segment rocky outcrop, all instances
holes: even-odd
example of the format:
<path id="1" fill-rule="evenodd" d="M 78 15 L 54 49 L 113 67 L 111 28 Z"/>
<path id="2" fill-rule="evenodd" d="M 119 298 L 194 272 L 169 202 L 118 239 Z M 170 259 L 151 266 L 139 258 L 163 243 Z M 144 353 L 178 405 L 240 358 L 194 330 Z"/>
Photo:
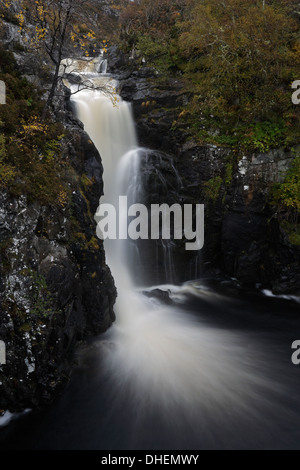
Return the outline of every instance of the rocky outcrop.
<path id="1" fill-rule="evenodd" d="M 96 236 L 96 223 L 93 217 L 103 191 L 101 160 L 96 148 L 68 108 L 68 96 L 61 92 L 55 106 L 54 113 L 59 121 L 64 123 L 65 135 L 62 146 L 67 162 L 68 179 L 72 194 L 68 201 L 52 206 L 45 206 L 38 202 L 29 202 L 25 194 L 15 198 L 6 191 L 0 191 L 0 338 L 6 344 L 6 364 L 0 367 L 0 409 L 16 412 L 29 408 L 36 408 L 52 402 L 67 383 L 74 364 L 74 356 L 78 344 L 92 336 L 105 332 L 115 319 L 113 309 L 116 296 L 116 291 L 110 271 L 106 264 L 103 244 Z"/>
<path id="2" fill-rule="evenodd" d="M 247 285 L 268 287 L 277 293 L 300 293 L 300 280 L 299 263 L 300 251 L 299 247 L 291 244 L 278 219 L 276 208 L 269 205 L 269 192 L 272 184 L 280 181 L 293 160 L 292 153 L 283 149 L 278 149 L 265 154 L 252 155 L 250 159 L 245 156 L 238 162 L 237 169 L 225 198 L 221 230 L 221 244 L 222 262 L 228 273 Z"/>
<path id="3" fill-rule="evenodd" d="M 0 368 L 0 408 L 16 411 L 26 408 L 33 408 L 51 401 L 66 383 L 72 368 L 73 355 L 78 342 L 105 331 L 109 328 L 114 319 L 113 307 L 116 295 L 114 283 L 109 270 L 105 263 L 105 254 L 102 245 L 95 236 L 95 222 L 92 214 L 101 192 L 101 165 L 99 156 L 84 132 L 77 128 L 72 131 L 76 148 L 69 148 L 70 156 L 77 165 L 77 172 L 94 179 L 86 192 L 81 186 L 73 193 L 72 202 L 63 208 L 43 207 L 37 203 L 29 204 L 24 196 L 14 199 L 2 192 L 0 195 L 1 205 L 0 223 L 1 275 L 0 339 L 6 343 L 7 363 Z"/>

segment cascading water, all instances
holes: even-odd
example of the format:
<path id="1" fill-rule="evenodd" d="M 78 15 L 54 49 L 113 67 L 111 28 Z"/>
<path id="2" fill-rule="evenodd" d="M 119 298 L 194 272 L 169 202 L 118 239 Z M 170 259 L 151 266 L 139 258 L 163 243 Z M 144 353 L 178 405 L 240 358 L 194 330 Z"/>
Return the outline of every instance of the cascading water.
<path id="1" fill-rule="evenodd" d="M 75 59 L 71 58 L 65 59 L 61 61 L 60 71 L 60 75 L 65 77 L 69 76 L 73 74 L 81 77 L 84 75 L 95 76 L 99 74 L 106 74 L 107 68 L 107 60 L 104 56 L 104 52 L 102 49 L 99 57 L 88 57 L 80 59 Z"/>
<path id="2" fill-rule="evenodd" d="M 255 299 L 252 293 L 246 298 L 231 297 L 225 289 L 212 288 L 201 282 L 190 282 L 180 286 L 169 284 L 159 286 L 159 292 L 168 291 L 167 297 L 154 298 L 147 296 L 152 287 L 142 288 L 134 279 L 144 276 L 138 245 L 130 239 L 104 241 L 107 260 L 117 285 L 116 322 L 108 332 L 87 345 L 80 357 L 80 365 L 62 399 L 36 424 L 23 424 L 26 432 L 21 435 L 21 447 L 32 429 L 28 447 L 38 449 L 150 450 L 227 449 L 260 449 L 299 448 L 300 436 L 300 408 L 299 403 L 300 383 L 290 358 L 290 346 L 295 337 L 296 321 L 280 310 L 286 308 L 292 312 L 291 303 L 280 304 L 278 299 L 266 297 Z M 134 202 L 143 203 L 145 191 L 141 182 L 141 160 L 147 161 L 148 150 L 138 148 L 130 105 L 120 100 L 116 106 L 104 92 L 83 89 L 71 97 L 78 117 L 101 154 L 104 170 L 104 195 L 99 204 L 109 203 L 118 207 L 119 196 L 127 196 L 129 205 Z M 86 69 L 87 78 L 101 88 L 105 83 L 112 91 L 117 84 L 108 76 L 100 76 L 93 71 L 91 75 Z M 166 257 L 172 265 L 172 259 L 166 244 Z M 121 210 L 120 223 L 123 228 L 125 214 Z M 172 268 L 166 265 L 166 272 L 172 275 Z M 270 309 L 275 311 L 270 317 Z"/>
<path id="3" fill-rule="evenodd" d="M 246 352 L 237 334 L 211 326 L 203 320 L 197 319 L 179 307 L 184 295 L 194 294 L 213 303 L 220 298 L 208 291 L 186 285 L 182 287 L 166 286 L 174 300 L 179 301 L 179 305 L 167 306 L 136 291 L 131 275 L 130 259 L 124 256 L 128 249 L 128 242 L 121 240 L 105 240 L 107 260 L 117 285 L 118 295 L 116 306 L 117 321 L 107 336 L 107 342 L 100 340 L 101 354 L 104 359 L 102 366 L 106 380 L 111 383 L 112 403 L 123 403 L 124 408 L 131 404 L 135 410 L 134 421 L 128 431 L 130 435 L 128 446 L 137 449 L 143 440 L 138 437 L 149 421 L 156 420 L 156 427 L 163 428 L 173 437 L 175 431 L 183 427 L 191 445 L 195 445 L 195 436 L 199 437 L 208 422 L 216 424 L 223 421 L 232 442 L 240 440 L 234 431 L 235 422 L 242 413 L 245 417 L 245 427 L 252 427 L 255 433 L 259 433 L 260 425 L 259 409 L 264 408 L 271 414 L 274 403 L 268 402 L 267 397 L 274 386 L 265 374 L 263 354 L 259 371 L 250 360 L 256 346 L 248 339 Z M 117 106 L 113 105 L 110 99 L 101 92 L 83 90 L 72 97 L 78 118 L 83 122 L 86 130 L 98 149 L 102 158 L 104 170 L 104 197 L 101 202 L 109 202 L 116 205 L 120 195 L 128 195 L 131 202 L 140 202 L 141 193 L 139 173 L 139 155 L 143 150 L 138 148 L 130 105 L 119 99 Z M 165 245 L 167 263 L 172 264 L 167 244 Z M 185 439 L 181 436 L 181 446 Z M 282 393 L 279 387 L 276 393 Z"/>

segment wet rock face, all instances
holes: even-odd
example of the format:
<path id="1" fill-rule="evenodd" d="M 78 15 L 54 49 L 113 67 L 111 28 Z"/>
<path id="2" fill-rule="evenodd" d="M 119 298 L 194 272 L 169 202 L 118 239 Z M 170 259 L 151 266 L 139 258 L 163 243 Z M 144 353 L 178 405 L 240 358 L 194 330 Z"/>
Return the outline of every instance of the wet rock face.
<path id="1" fill-rule="evenodd" d="M 99 155 L 88 137 L 79 126 L 72 122 L 67 125 L 73 137 L 66 150 L 74 168 L 74 178 L 80 182 L 83 177 L 89 182 L 85 185 L 80 184 L 73 192 L 71 201 L 63 207 L 42 206 L 37 202 L 29 204 L 25 195 L 15 199 L 4 192 L 0 193 L 0 339 L 6 343 L 6 365 L 0 366 L 0 409 L 7 409 L 12 412 L 40 406 L 53 400 L 67 382 L 72 369 L 74 353 L 79 342 L 107 330 L 115 319 L 113 308 L 116 296 L 114 282 L 105 261 L 103 245 L 96 237 L 96 223 L 93 216 L 102 193 L 102 167 Z"/>
<path id="2" fill-rule="evenodd" d="M 291 245 L 287 236 L 280 226 L 277 216 L 276 209 L 269 205 L 269 192 L 272 184 L 281 181 L 285 172 L 289 167 L 293 158 L 292 153 L 281 149 L 277 149 L 266 154 L 260 155 L 253 155 L 250 159 L 245 157 L 239 160 L 231 184 L 224 201 L 224 210 L 221 228 L 221 254 L 224 267 L 227 273 L 236 278 L 245 285 L 267 287 L 278 293 L 300 293 L 299 259 L 300 253 L 299 247 Z"/>
<path id="3" fill-rule="evenodd" d="M 51 112 L 55 121 L 62 123 L 68 136 L 63 143 L 63 151 L 66 161 L 70 162 L 69 179 L 73 194 L 65 206 L 44 206 L 37 202 L 29 203 L 25 194 L 18 198 L 11 197 L 4 191 L 0 191 L 0 340 L 6 342 L 6 364 L 0 367 L 0 410 L 19 411 L 28 408 L 36 408 L 52 401 L 67 383 L 72 368 L 77 345 L 91 336 L 105 332 L 114 321 L 115 285 L 105 259 L 103 244 L 96 236 L 96 224 L 94 217 L 103 189 L 101 157 L 73 112 L 66 89 L 60 81 Z M 6 23 L 4 43 L 13 52 L 20 71 L 40 89 L 49 89 L 52 69 L 49 63 L 44 77 L 37 73 L 40 67 L 24 45 L 17 26 Z"/>
<path id="4" fill-rule="evenodd" d="M 203 250 L 194 257 L 184 251 L 178 242 L 170 243 L 163 253 L 174 262 L 176 274 L 171 276 L 178 282 L 201 276 L 221 274 L 235 278 L 243 285 L 252 287 L 259 286 L 270 289 L 277 293 L 300 294 L 300 276 L 299 272 L 300 252 L 299 247 L 292 245 L 281 227 L 276 214 L 276 209 L 269 205 L 270 188 L 273 183 L 282 181 L 283 175 L 292 162 L 293 154 L 283 149 L 275 149 L 266 154 L 232 156 L 230 149 L 209 145 L 201 146 L 190 137 L 188 129 L 173 132 L 173 123 L 178 115 L 178 109 L 187 104 L 190 96 L 183 93 L 179 78 L 170 80 L 167 86 L 157 79 L 154 69 L 143 67 L 135 71 L 130 64 L 123 66 L 120 76 L 120 90 L 122 98 L 131 102 L 137 127 L 139 144 L 162 153 L 165 157 L 159 159 L 151 151 L 144 174 L 145 192 L 149 194 L 148 204 L 159 194 L 161 203 L 205 204 L 205 244 Z M 161 266 L 159 279 L 170 280 L 170 273 L 166 273 L 162 267 L 164 254 L 157 257 Z M 174 185 L 174 172 L 181 181 L 181 185 Z M 148 261 L 154 260 L 152 251 Z M 164 183 L 160 181 L 163 173 Z"/>
<path id="5" fill-rule="evenodd" d="M 142 286 L 160 284 L 168 282 L 172 283 L 183 282 L 186 278 L 184 273 L 189 269 L 188 279 L 194 278 L 197 255 L 193 252 L 185 252 L 184 240 L 162 239 L 162 231 L 160 226 L 160 239 L 151 239 L 150 235 L 153 223 L 152 214 L 152 207 L 166 205 L 171 207 L 185 200 L 183 183 L 176 169 L 174 161 L 168 154 L 154 150 L 144 149 L 139 151 L 140 166 L 137 184 L 138 190 L 136 195 L 137 201 L 148 208 L 148 239 L 129 241 L 127 256 L 128 265 L 132 267 L 132 273 L 136 285 Z M 166 217 L 170 222 L 170 231 L 173 235 L 173 215 L 167 213 Z M 183 210 L 181 212 L 183 221 Z"/>

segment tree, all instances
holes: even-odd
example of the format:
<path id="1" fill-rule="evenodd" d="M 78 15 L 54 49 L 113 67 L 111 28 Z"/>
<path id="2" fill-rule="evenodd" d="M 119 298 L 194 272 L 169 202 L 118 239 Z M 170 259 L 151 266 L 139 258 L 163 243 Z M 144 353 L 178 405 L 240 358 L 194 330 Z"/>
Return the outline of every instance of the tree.
<path id="1" fill-rule="evenodd" d="M 291 83 L 298 78 L 300 62 L 299 22 L 295 15 L 295 4 L 293 0 L 266 0 L 263 5 L 263 0 L 187 0 L 188 4 L 183 20 L 179 26 L 181 32 L 179 39 L 180 68 L 193 96 L 189 106 L 190 124 L 201 140 L 233 146 L 249 150 L 266 151 L 270 148 L 283 145 L 290 146 L 295 145 L 299 140 L 300 108 L 291 104 Z"/>
<path id="2" fill-rule="evenodd" d="M 176 67 L 174 58 L 177 47 L 177 33 L 176 24 L 184 9 L 187 0 L 136 0 L 125 3 L 120 17 L 121 29 L 121 38 L 126 49 L 136 49 L 140 50 L 150 63 L 154 63 L 161 68 L 166 69 Z"/>
<path id="3" fill-rule="evenodd" d="M 247 115 L 253 119 L 268 118 L 269 114 L 285 102 L 289 102 L 290 97 L 283 92 L 292 79 L 296 77 L 300 62 L 298 36 L 299 30 L 299 24 L 292 18 L 287 9 L 288 2 L 284 0 L 280 2 L 270 0 L 264 3 L 260 0 L 201 0 L 194 3 L 190 17 L 182 26 L 183 31 L 180 40 L 181 52 L 190 58 L 185 69 L 198 75 L 197 83 L 201 83 L 202 93 L 211 106 L 219 106 L 225 107 L 227 112 L 231 111 L 239 118 Z"/>
<path id="4" fill-rule="evenodd" d="M 41 62 L 45 55 L 49 58 L 54 66 L 54 71 L 51 85 L 45 105 L 42 118 L 45 118 L 47 111 L 53 100 L 58 84 L 61 69 L 62 59 L 74 55 L 74 50 L 79 50 L 81 55 L 88 56 L 95 53 L 96 34 L 95 7 L 92 0 L 34 0 L 34 2 L 27 0 L 18 0 L 14 2 L 7 0 L 5 6 L 17 10 L 16 16 L 19 22 L 21 32 L 30 49 L 38 53 Z"/>
<path id="5" fill-rule="evenodd" d="M 273 205 L 277 206 L 279 211 L 280 216 L 284 218 L 294 224 L 298 223 L 300 208 L 300 157 L 297 153 L 291 165 L 286 174 L 283 182 L 275 184 L 272 189 L 272 201 Z"/>

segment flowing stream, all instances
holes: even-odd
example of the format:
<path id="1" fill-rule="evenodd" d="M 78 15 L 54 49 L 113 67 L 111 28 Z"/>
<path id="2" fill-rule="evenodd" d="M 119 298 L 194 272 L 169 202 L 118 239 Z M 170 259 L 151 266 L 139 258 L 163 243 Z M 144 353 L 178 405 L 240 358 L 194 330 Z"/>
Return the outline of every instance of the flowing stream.
<path id="1" fill-rule="evenodd" d="M 31 422 L 31 437 L 19 438 L 23 446 L 46 449 L 186 449 L 300 448 L 299 370 L 291 363 L 291 342 L 295 341 L 298 305 L 293 301 L 242 294 L 232 297 L 225 285 L 220 287 L 204 282 L 188 282 L 181 286 L 172 285 L 169 278 L 160 289 L 168 292 L 172 301 L 170 305 L 145 295 L 135 283 L 131 275 L 134 256 L 128 256 L 130 249 L 128 240 L 105 240 L 106 256 L 117 286 L 118 296 L 115 309 L 117 320 L 110 330 L 87 346 L 80 354 L 80 364 L 69 387 L 57 405 Z M 117 205 L 119 197 L 126 195 L 130 202 L 140 203 L 143 189 L 140 183 L 140 156 L 145 150 L 138 147 L 130 104 L 118 99 L 117 106 L 101 91 L 82 90 L 71 97 L 77 114 L 100 153 L 104 169 L 104 196 L 99 202 Z M 94 80 L 109 80 L 107 74 Z M 286 310 L 286 317 L 281 319 L 282 308 Z"/>
<path id="2" fill-rule="evenodd" d="M 121 394 L 123 390 L 130 390 L 130 395 L 134 394 L 138 414 L 141 415 L 145 403 L 151 404 L 162 403 L 166 411 L 178 404 L 188 413 L 192 403 L 194 409 L 227 407 L 230 409 L 242 407 L 250 413 L 250 397 L 258 384 L 258 380 L 252 369 L 251 363 L 244 360 L 239 340 L 234 334 L 205 326 L 196 325 L 194 319 L 176 307 L 168 307 L 138 292 L 130 274 L 130 260 L 126 257 L 128 242 L 118 239 L 106 240 L 105 245 L 107 260 L 115 280 L 118 293 L 115 309 L 117 319 L 110 336 L 110 345 L 104 366 Z M 140 192 L 137 188 L 139 169 L 139 154 L 133 121 L 129 104 L 119 99 L 116 107 L 102 92 L 85 90 L 73 95 L 77 116 L 83 123 L 86 130 L 98 149 L 102 158 L 104 170 L 104 197 L 100 203 L 108 202 L 117 207 L 119 196 L 128 196 L 132 203 L 139 203 Z M 182 289 L 170 285 L 168 290 L 180 296 Z M 266 380 L 260 379 L 259 387 L 271 386 Z"/>

